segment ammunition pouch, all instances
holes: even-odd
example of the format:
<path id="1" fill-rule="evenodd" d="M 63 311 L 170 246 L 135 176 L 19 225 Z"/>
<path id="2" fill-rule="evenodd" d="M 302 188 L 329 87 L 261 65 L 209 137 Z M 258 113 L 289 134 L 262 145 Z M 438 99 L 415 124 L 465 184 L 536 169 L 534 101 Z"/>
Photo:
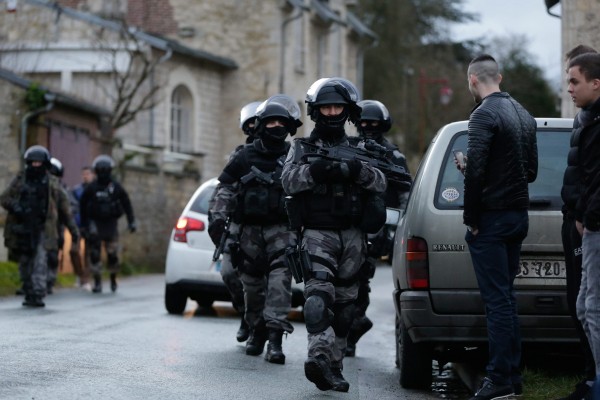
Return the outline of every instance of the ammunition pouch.
<path id="1" fill-rule="evenodd" d="M 370 234 L 376 233 L 385 225 L 386 219 L 386 208 L 384 199 L 380 194 L 369 193 L 366 198 L 362 212 L 362 217 L 358 226 L 363 231 Z"/>
<path id="2" fill-rule="evenodd" d="M 248 187 L 243 190 L 241 203 L 235 216 L 236 223 L 262 226 L 285 222 L 286 220 L 286 214 L 284 206 L 284 193 L 282 187 L 277 185 L 258 185 Z"/>

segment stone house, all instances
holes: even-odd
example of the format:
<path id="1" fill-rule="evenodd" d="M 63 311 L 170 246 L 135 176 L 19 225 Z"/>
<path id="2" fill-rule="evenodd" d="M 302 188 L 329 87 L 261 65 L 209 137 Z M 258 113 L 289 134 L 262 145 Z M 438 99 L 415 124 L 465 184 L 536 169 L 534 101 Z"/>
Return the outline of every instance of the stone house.
<path id="1" fill-rule="evenodd" d="M 375 36 L 351 11 L 354 0 L 210 0 L 189 2 L 180 0 L 64 0 L 52 2 L 41 0 L 17 0 L 15 9 L 0 13 L 0 67 L 39 83 L 50 90 L 67 94 L 73 98 L 111 111 L 103 148 L 88 149 L 88 161 L 66 162 L 78 172 L 81 166 L 89 164 L 98 151 L 111 153 L 118 163 L 119 177 L 132 197 L 139 227 L 138 234 L 124 236 L 124 259 L 159 270 L 163 265 L 169 233 L 182 207 L 199 183 L 218 174 L 223 167 L 230 151 L 244 140 L 239 125 L 239 109 L 248 102 L 264 99 L 273 94 L 286 92 L 304 108 L 304 96 L 311 83 L 323 76 L 344 76 L 362 87 L 362 52 L 373 43 Z M 152 99 L 128 123 L 111 130 L 120 108 L 116 107 L 114 79 L 128 73 L 130 77 L 145 73 L 147 78 L 139 82 L 133 101 L 139 102 L 148 97 Z M 6 186 L 8 177 L 18 169 L 18 162 L 12 160 L 10 169 L 0 174 L 0 186 Z M 309 134 L 312 124 L 305 119 L 300 135 Z M 0 134 L 16 140 L 14 126 Z M 48 121 L 40 114 L 34 122 L 48 127 Z M 74 152 L 64 148 L 62 153 L 70 160 Z M 67 179 L 69 185 L 76 183 L 74 176 Z M 142 68 L 149 63 L 153 64 L 151 70 Z"/>

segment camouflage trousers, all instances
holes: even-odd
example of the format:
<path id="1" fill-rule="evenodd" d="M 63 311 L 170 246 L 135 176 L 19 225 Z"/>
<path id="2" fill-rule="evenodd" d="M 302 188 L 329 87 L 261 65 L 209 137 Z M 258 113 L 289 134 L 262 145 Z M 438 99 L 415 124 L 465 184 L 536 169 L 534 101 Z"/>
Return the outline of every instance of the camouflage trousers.
<path id="1" fill-rule="evenodd" d="M 28 253 L 22 253 L 19 258 L 19 267 L 20 277 L 23 284 L 23 289 L 26 296 L 34 296 L 43 297 L 46 295 L 47 283 L 47 275 L 48 271 L 47 262 L 47 252 L 44 246 L 45 235 L 42 231 L 39 236 L 38 242 L 34 250 Z"/>
<path id="2" fill-rule="evenodd" d="M 335 276 L 336 280 L 331 281 L 311 278 L 305 283 L 304 294 L 306 299 L 319 293 L 330 300 L 330 315 L 333 314 L 332 323 L 343 316 L 334 314 L 332 308 L 341 305 L 351 305 L 357 298 L 359 285 L 358 280 L 355 280 L 366 255 L 366 238 L 363 232 L 356 228 L 336 231 L 307 229 L 303 232 L 302 249 L 307 249 L 311 257 L 312 271 L 328 272 L 331 277 Z M 308 357 L 315 357 L 319 355 L 325 355 L 330 361 L 332 366 L 341 368 L 346 346 L 347 331 L 336 333 L 331 325 L 323 331 L 315 333 L 308 333 Z"/>
<path id="3" fill-rule="evenodd" d="M 288 230 L 285 224 L 264 226 L 250 225 L 243 226 L 240 236 L 240 245 L 244 260 L 241 270 L 241 279 L 243 284 L 245 300 L 245 318 L 250 327 L 254 328 L 265 322 L 268 329 L 281 330 L 291 333 L 294 329 L 288 319 L 288 314 L 291 308 L 291 272 L 285 263 L 285 249 L 296 244 L 296 234 Z"/>
<path id="4" fill-rule="evenodd" d="M 118 234 L 114 236 L 103 240 L 97 237 L 88 239 L 86 241 L 86 248 L 89 249 L 90 261 L 90 270 L 93 275 L 99 275 L 102 271 L 102 264 L 101 255 L 102 245 L 104 242 L 104 246 L 107 256 L 107 268 L 110 273 L 118 273 L 120 268 L 118 260 L 119 240 Z"/>
<path id="5" fill-rule="evenodd" d="M 48 271 L 47 276 L 47 283 L 48 287 L 54 286 L 57 279 L 59 263 L 59 250 L 57 249 L 47 250 L 47 267 Z"/>

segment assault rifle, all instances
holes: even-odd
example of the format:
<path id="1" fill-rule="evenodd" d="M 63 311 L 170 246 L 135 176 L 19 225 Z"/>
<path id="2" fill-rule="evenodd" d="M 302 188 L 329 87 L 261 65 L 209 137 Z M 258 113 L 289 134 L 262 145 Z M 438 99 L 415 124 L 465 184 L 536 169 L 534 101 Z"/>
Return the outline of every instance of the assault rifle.
<path id="1" fill-rule="evenodd" d="M 320 158 L 336 161 L 346 161 L 354 159 L 364 162 L 380 170 L 386 177 L 390 181 L 394 182 L 398 186 L 408 191 L 410 189 L 412 178 L 408 172 L 401 166 L 395 164 L 390 160 L 389 151 L 384 147 L 372 140 L 365 141 L 365 148 L 356 147 L 343 144 L 331 147 L 322 147 L 305 140 L 298 140 L 296 147 L 293 162 L 298 162 L 311 163 Z"/>
<path id="2" fill-rule="evenodd" d="M 231 220 L 231 219 L 230 215 L 226 220 L 224 230 L 219 242 L 219 244 L 215 249 L 214 253 L 213 254 L 212 261 L 216 262 L 217 261 L 224 250 L 225 244 L 229 236 L 230 232 L 229 232 Z"/>
<path id="3" fill-rule="evenodd" d="M 240 178 L 240 180 L 243 184 L 247 184 L 251 180 L 255 179 L 259 182 L 265 184 L 270 185 L 274 183 L 273 176 L 272 178 L 273 173 L 266 173 L 260 170 L 260 169 L 253 165 L 251 167 L 251 171 L 247 174 Z"/>

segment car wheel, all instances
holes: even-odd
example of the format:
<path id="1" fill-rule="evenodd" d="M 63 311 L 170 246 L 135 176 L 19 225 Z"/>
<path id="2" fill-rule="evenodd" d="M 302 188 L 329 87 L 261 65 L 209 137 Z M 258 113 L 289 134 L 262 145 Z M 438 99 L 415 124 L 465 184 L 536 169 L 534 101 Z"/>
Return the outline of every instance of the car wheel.
<path id="1" fill-rule="evenodd" d="M 187 301 L 187 296 L 179 291 L 177 288 L 172 285 L 167 284 L 165 287 L 165 306 L 169 314 L 177 314 L 179 315 L 183 313 L 185 309 Z"/>
<path id="2" fill-rule="evenodd" d="M 400 384 L 403 388 L 410 389 L 430 389 L 432 382 L 432 367 L 433 355 L 431 346 L 427 344 L 415 344 L 410 337 L 400 318 L 396 315 L 396 363 L 400 370 Z"/>

